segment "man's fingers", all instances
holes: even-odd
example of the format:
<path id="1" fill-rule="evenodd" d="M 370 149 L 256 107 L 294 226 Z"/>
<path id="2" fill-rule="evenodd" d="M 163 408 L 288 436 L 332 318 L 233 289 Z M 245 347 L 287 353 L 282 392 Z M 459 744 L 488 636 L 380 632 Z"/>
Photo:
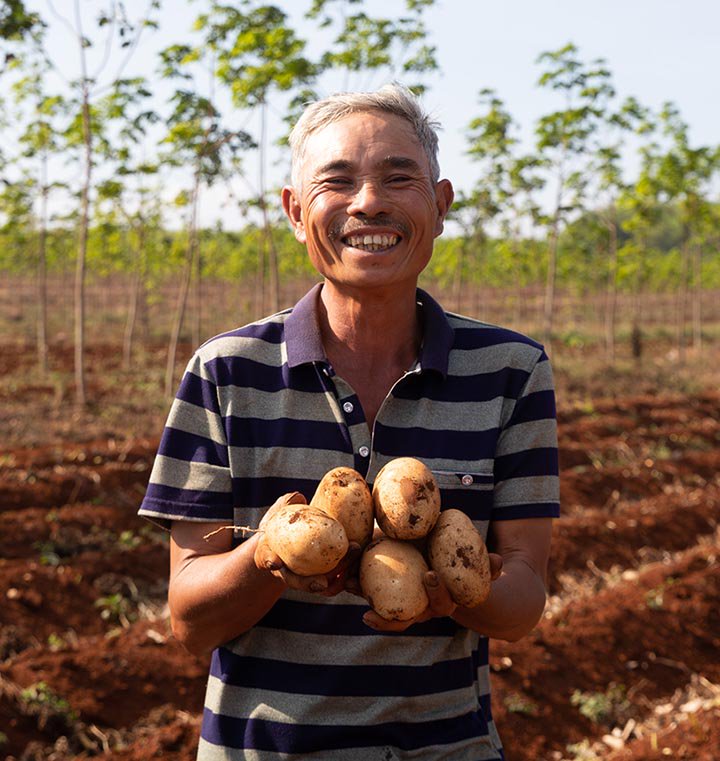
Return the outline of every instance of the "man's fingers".
<path id="1" fill-rule="evenodd" d="M 261 570 L 266 570 L 275 571 L 283 567 L 283 563 L 280 557 L 270 548 L 263 535 L 260 535 L 258 543 L 255 550 L 254 557 L 256 567 Z"/>
<path id="2" fill-rule="evenodd" d="M 450 616 L 456 610 L 456 605 L 451 596 L 446 586 L 444 585 L 435 571 L 430 571 L 425 574 L 423 579 L 425 587 L 429 600 L 429 609 L 432 617 L 443 616 Z"/>
<path id="3" fill-rule="evenodd" d="M 491 581 L 495 581 L 501 574 L 503 566 L 503 559 L 502 555 L 495 553 L 489 553 L 490 572 L 491 576 Z"/>
<path id="4" fill-rule="evenodd" d="M 273 505 L 281 506 L 291 504 L 307 504 L 307 500 L 303 494 L 299 492 L 292 492 L 281 496 Z"/>
<path id="5" fill-rule="evenodd" d="M 356 542 L 351 542 L 345 555 L 334 569 L 327 574 L 327 587 L 323 593 L 328 596 L 332 596 L 347 589 L 349 581 L 357 576 L 357 564 L 362 553 L 362 548 L 360 544 Z"/>
<path id="6" fill-rule="evenodd" d="M 385 619 L 370 609 L 363 616 L 363 622 L 371 628 L 377 631 L 400 632 L 404 631 L 415 622 L 415 618 L 408 621 L 393 621 Z"/>
<path id="7" fill-rule="evenodd" d="M 325 593 L 328 587 L 328 580 L 323 576 L 300 576 L 291 572 L 285 567 L 276 573 L 278 573 L 289 588 L 301 591 L 316 593 Z"/>
<path id="8" fill-rule="evenodd" d="M 306 499 L 302 493 L 298 492 L 292 492 L 283 495 L 276 500 L 268 509 L 260 521 L 258 528 L 263 529 L 274 513 L 279 509 L 290 504 L 307 504 Z"/>

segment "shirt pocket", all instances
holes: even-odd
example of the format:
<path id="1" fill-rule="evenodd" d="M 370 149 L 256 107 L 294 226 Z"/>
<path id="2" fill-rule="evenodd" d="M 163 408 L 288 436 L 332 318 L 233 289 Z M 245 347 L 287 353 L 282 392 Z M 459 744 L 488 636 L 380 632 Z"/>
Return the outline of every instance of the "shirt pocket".
<path id="1" fill-rule="evenodd" d="M 494 489 L 494 477 L 492 472 L 433 470 L 433 474 L 440 490 L 442 509 L 459 509 L 476 523 L 487 523 L 490 519 L 493 505 Z"/>

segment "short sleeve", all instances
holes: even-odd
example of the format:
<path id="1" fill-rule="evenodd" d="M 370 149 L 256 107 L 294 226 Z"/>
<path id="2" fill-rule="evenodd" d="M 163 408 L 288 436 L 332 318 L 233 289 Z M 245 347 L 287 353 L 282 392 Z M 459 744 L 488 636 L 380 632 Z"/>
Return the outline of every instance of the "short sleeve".
<path id="1" fill-rule="evenodd" d="M 230 473 L 227 439 L 218 400 L 217 385 L 197 353 L 188 363 L 176 397 L 171 407 L 151 473 L 146 493 L 138 513 L 165 528 L 174 520 L 233 522 L 232 483 Z"/>
<path id="2" fill-rule="evenodd" d="M 555 396 L 551 365 L 543 350 L 530 373 L 499 436 L 494 467 L 494 498 L 493 519 L 545 517 L 558 517 L 560 513 L 557 426 Z"/>

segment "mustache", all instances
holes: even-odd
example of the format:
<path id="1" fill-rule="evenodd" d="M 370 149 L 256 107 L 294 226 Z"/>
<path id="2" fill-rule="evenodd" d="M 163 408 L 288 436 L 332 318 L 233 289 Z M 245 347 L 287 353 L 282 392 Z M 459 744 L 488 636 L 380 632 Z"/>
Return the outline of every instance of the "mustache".
<path id="1" fill-rule="evenodd" d="M 329 231 L 329 237 L 339 239 L 348 236 L 361 229 L 366 230 L 373 227 L 395 230 L 400 236 L 405 237 L 409 231 L 407 227 L 404 223 L 398 221 L 387 215 L 379 215 L 365 221 L 351 220 L 336 223 L 332 225 Z"/>

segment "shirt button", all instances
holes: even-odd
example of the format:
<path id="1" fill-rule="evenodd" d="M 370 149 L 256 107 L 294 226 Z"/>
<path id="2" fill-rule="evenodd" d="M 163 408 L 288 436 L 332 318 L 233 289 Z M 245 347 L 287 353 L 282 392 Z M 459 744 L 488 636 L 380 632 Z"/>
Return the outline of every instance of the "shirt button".
<path id="1" fill-rule="evenodd" d="M 368 456 L 370 451 L 368 447 L 366 446 L 361 446 L 358 451 L 358 452 L 362 457 L 366 457 Z"/>
<path id="2" fill-rule="evenodd" d="M 473 479 L 472 475 L 467 474 L 462 476 L 461 481 L 464 486 L 469 486 L 473 483 L 474 479 Z"/>
<path id="3" fill-rule="evenodd" d="M 344 412 L 349 414 L 350 413 L 354 410 L 354 405 L 350 402 L 348 401 L 343 404 L 343 408 Z"/>

